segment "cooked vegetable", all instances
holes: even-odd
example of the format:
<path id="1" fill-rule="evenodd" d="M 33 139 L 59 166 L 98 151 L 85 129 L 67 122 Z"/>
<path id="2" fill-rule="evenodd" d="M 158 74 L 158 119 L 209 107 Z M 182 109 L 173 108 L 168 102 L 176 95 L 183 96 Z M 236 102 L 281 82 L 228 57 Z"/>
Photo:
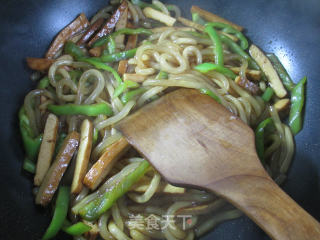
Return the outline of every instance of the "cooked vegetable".
<path id="1" fill-rule="evenodd" d="M 107 55 L 101 56 L 101 58 L 100 58 L 102 62 L 107 63 L 113 62 L 117 62 L 121 60 L 130 58 L 134 57 L 135 54 L 137 50 L 136 48 L 117 53 L 115 53 Z"/>
<path id="2" fill-rule="evenodd" d="M 105 24 L 92 38 L 89 42 L 88 45 L 91 46 L 100 38 L 112 32 L 116 25 L 122 15 L 126 10 L 128 7 L 128 5 L 126 1 L 123 1 L 121 4 L 111 17 Z"/>
<path id="3" fill-rule="evenodd" d="M 42 58 L 35 58 L 27 57 L 26 60 L 28 67 L 33 70 L 40 71 L 47 71 L 51 65 L 52 65 L 53 61 L 52 59 Z"/>
<path id="4" fill-rule="evenodd" d="M 28 117 L 27 116 L 25 112 L 24 107 L 22 107 L 19 112 L 19 122 L 20 132 L 22 139 L 23 144 L 26 155 L 29 160 L 35 160 L 37 157 L 42 140 L 43 137 L 42 134 L 36 137 L 34 135 L 30 126 Z"/>
<path id="5" fill-rule="evenodd" d="M 42 239 L 42 240 L 46 240 L 51 239 L 57 234 L 62 227 L 65 220 L 67 216 L 69 203 L 70 189 L 69 187 L 65 186 L 61 186 L 59 189 L 52 220 Z"/>
<path id="6" fill-rule="evenodd" d="M 205 27 L 205 31 L 209 36 L 210 37 L 214 44 L 214 48 L 215 64 L 216 64 L 223 67 L 224 63 L 223 47 L 222 46 L 221 40 L 218 34 L 211 25 L 206 24 Z"/>
<path id="7" fill-rule="evenodd" d="M 191 12 L 192 14 L 196 13 L 200 15 L 199 16 L 204 18 L 206 20 L 210 22 L 219 22 L 231 25 L 231 26 L 239 31 L 242 31 L 243 29 L 244 28 L 227 20 L 216 15 L 212 13 L 202 9 L 196 6 L 192 6 L 191 8 Z"/>
<path id="8" fill-rule="evenodd" d="M 295 135 L 301 131 L 302 127 L 302 120 L 303 122 L 302 115 L 303 117 L 302 111 L 304 106 L 305 98 L 305 85 L 307 81 L 307 77 L 303 77 L 299 82 L 293 89 L 291 93 L 291 106 L 289 118 L 289 125 L 293 134 Z"/>
<path id="9" fill-rule="evenodd" d="M 36 196 L 36 203 L 45 206 L 51 201 L 54 194 L 58 187 L 62 177 L 64 174 L 70 162 L 72 157 L 78 146 L 79 140 L 79 134 L 76 132 L 71 132 L 66 138 L 55 160 L 49 169 L 46 173 L 45 177 L 42 182 L 38 192 Z M 69 193 L 69 187 L 68 190 Z"/>
<path id="10" fill-rule="evenodd" d="M 211 97 L 219 103 L 221 103 L 221 99 L 217 96 L 211 91 L 207 89 L 203 88 L 199 90 L 201 91 L 200 92 L 207 95 Z"/>
<path id="11" fill-rule="evenodd" d="M 194 69 L 202 73 L 207 73 L 211 71 L 216 71 L 225 75 L 231 78 L 231 79 L 235 79 L 236 77 L 236 75 L 229 69 L 222 66 L 216 65 L 218 64 L 208 63 L 204 63 L 199 65 L 198 65 L 194 67 Z"/>
<path id="12" fill-rule="evenodd" d="M 102 155 L 91 168 L 85 176 L 83 182 L 86 186 L 92 190 L 96 189 L 102 181 L 107 175 L 117 160 L 129 149 L 129 145 L 126 139 L 122 137 L 118 141 L 107 147 L 105 151 Z"/>
<path id="13" fill-rule="evenodd" d="M 70 235 L 75 236 L 79 236 L 91 230 L 92 228 L 92 227 L 88 225 L 83 223 L 84 222 L 79 222 L 72 225 L 64 226 L 63 225 L 62 230 Z"/>
<path id="14" fill-rule="evenodd" d="M 87 119 L 86 119 L 82 122 L 81 127 L 81 132 L 79 149 L 77 154 L 75 170 L 74 171 L 73 179 L 71 187 L 71 192 L 74 194 L 78 194 L 82 190 L 83 184 L 82 182 L 86 174 L 90 157 L 91 153 L 93 137 L 93 126 L 91 122 Z"/>
<path id="15" fill-rule="evenodd" d="M 35 169 L 36 167 L 34 163 L 35 162 L 33 162 L 27 158 L 25 158 L 23 164 L 23 169 L 30 173 L 34 174 L 35 173 Z"/>
<path id="16" fill-rule="evenodd" d="M 275 93 L 279 98 L 283 98 L 287 93 L 277 73 L 273 67 L 270 61 L 258 47 L 254 45 L 251 45 L 249 50 L 250 54 L 254 60 L 255 60 L 267 77 L 268 80 Z"/>
<path id="17" fill-rule="evenodd" d="M 116 185 L 113 186 L 109 189 L 101 196 L 89 203 L 84 207 L 80 210 L 80 214 L 83 218 L 88 220 L 92 220 L 96 219 L 109 209 L 115 201 L 126 193 L 136 181 L 137 181 L 143 176 L 150 166 L 148 162 L 144 160 L 132 171 L 118 181 Z"/>
<path id="18" fill-rule="evenodd" d="M 113 115 L 112 109 L 110 106 L 105 103 L 98 103 L 89 105 L 81 104 L 83 105 L 72 104 L 58 105 L 54 105 L 52 104 L 48 105 L 48 110 L 53 113 L 57 115 L 79 115 L 94 116 L 98 116 L 99 114 L 103 114 L 109 116 Z"/>
<path id="19" fill-rule="evenodd" d="M 273 125 L 273 121 L 272 118 L 267 118 L 258 125 L 255 131 L 255 140 L 257 153 L 261 161 L 264 163 L 264 137 L 265 129 L 268 127 Z"/>
<path id="20" fill-rule="evenodd" d="M 80 47 L 79 47 L 74 43 L 70 41 L 67 41 L 64 46 L 64 49 L 65 53 L 66 53 L 72 56 L 77 60 L 78 59 L 84 57 L 84 53 Z"/>
<path id="21" fill-rule="evenodd" d="M 262 98 L 265 102 L 269 102 L 272 97 L 274 93 L 273 89 L 270 87 L 268 87 L 265 91 L 262 96 Z"/>
<path id="22" fill-rule="evenodd" d="M 86 17 L 82 12 L 78 17 L 61 31 L 56 37 L 49 48 L 49 49 L 46 54 L 46 58 L 50 58 L 48 59 L 54 58 L 58 51 L 62 48 L 66 41 L 70 39 L 72 36 L 88 27 L 89 23 Z"/>
<path id="23" fill-rule="evenodd" d="M 139 87 L 139 84 L 133 81 L 127 80 L 123 82 L 115 89 L 113 96 L 113 98 L 115 98 L 121 95 L 126 89 L 131 88 L 135 88 Z"/>
<path id="24" fill-rule="evenodd" d="M 278 58 L 275 54 L 271 53 L 270 55 L 270 53 L 265 55 L 268 57 L 272 64 L 274 68 L 277 72 L 279 76 L 282 81 L 283 85 L 285 86 L 288 91 L 292 91 L 295 86 L 295 85 L 284 67 L 283 66 Z"/>
<path id="25" fill-rule="evenodd" d="M 159 21 L 167 25 L 168 26 L 173 26 L 176 21 L 176 19 L 165 14 L 161 12 L 150 7 L 147 7 L 143 9 L 143 13 L 144 13 L 146 17 L 151 18 L 155 20 Z"/>
<path id="26" fill-rule="evenodd" d="M 135 97 L 145 92 L 147 90 L 143 88 L 138 88 L 138 89 L 127 92 L 122 95 L 121 98 L 122 103 L 124 103 L 124 104 L 128 102 L 134 98 Z"/>
<path id="27" fill-rule="evenodd" d="M 38 186 L 42 183 L 45 176 L 50 166 L 53 156 L 55 148 L 56 141 L 59 122 L 58 118 L 53 114 L 49 114 L 45 125 L 43 137 L 40 148 L 37 162 L 36 173 L 34 179 L 34 183 L 37 187 Z"/>

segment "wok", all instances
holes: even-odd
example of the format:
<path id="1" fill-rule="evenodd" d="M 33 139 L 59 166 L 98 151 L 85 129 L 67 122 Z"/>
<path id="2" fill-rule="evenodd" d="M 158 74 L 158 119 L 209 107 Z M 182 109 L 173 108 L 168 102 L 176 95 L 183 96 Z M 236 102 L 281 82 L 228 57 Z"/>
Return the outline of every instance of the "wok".
<path id="1" fill-rule="evenodd" d="M 0 168 L 1 191 L 0 204 L 0 239 L 40 239 L 50 220 L 50 212 L 34 205 L 30 177 L 21 170 L 22 162 L 24 157 L 17 127 L 17 112 L 26 93 L 36 85 L 29 80 L 30 72 L 27 68 L 24 60 L 26 56 L 39 57 L 43 56 L 51 40 L 61 29 L 81 12 L 85 12 L 87 16 L 91 16 L 100 8 L 108 3 L 104 0 L 77 0 L 47 1 L 26 0 L 22 1 L 14 0 L 0 0 L 1 5 L 0 12 L 1 33 L 0 38 L 0 71 L 1 75 L 0 98 L 0 133 L 0 149 L 1 153 Z M 320 1 L 316 0 L 301 1 L 297 0 L 278 1 L 274 0 L 223 0 L 171 1 L 166 2 L 178 4 L 182 9 L 184 15 L 190 17 L 189 9 L 192 4 L 196 4 L 203 8 L 218 14 L 245 27 L 249 38 L 266 52 L 274 52 L 280 59 L 296 83 L 304 74 L 308 76 L 306 109 L 303 130 L 296 138 L 296 150 L 294 160 L 287 180 L 283 187 L 285 191 L 314 217 L 320 221 L 320 162 L 318 158 L 320 154 L 320 111 L 318 90 L 320 89 L 319 73 L 320 65 Z M 201 239 L 269 239 L 266 235 L 250 220 L 246 216 L 239 219 L 224 223 Z M 56 239 L 69 239 L 62 234 Z"/>

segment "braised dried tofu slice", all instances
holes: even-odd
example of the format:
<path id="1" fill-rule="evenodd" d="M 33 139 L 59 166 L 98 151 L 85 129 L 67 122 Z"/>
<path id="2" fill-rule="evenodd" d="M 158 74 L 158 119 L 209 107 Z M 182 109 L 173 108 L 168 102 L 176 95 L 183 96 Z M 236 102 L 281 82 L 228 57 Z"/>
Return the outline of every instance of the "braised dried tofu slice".
<path id="1" fill-rule="evenodd" d="M 261 71 L 258 70 L 246 69 L 245 74 L 246 72 L 246 76 L 251 80 L 258 81 L 261 79 Z M 239 75 L 240 71 L 240 67 L 230 67 L 228 68 L 236 74 Z"/>
<path id="2" fill-rule="evenodd" d="M 52 160 L 55 148 L 56 141 L 59 122 L 58 118 L 53 114 L 49 114 L 45 125 L 42 143 L 41 144 L 39 152 L 38 157 L 35 176 L 34 179 L 34 183 L 37 187 L 38 186 L 42 183 L 43 179 L 49 168 Z"/>
<path id="3" fill-rule="evenodd" d="M 100 38 L 106 35 L 107 35 L 113 31 L 116 25 L 120 18 L 126 10 L 128 7 L 128 5 L 126 1 L 123 1 L 116 11 L 115 11 L 111 17 L 105 24 L 93 37 L 89 42 L 88 45 L 90 46 L 96 41 Z"/>
<path id="4" fill-rule="evenodd" d="M 70 132 L 65 139 L 58 153 L 56 158 L 46 174 L 44 179 L 42 183 L 36 196 L 36 203 L 45 206 L 51 201 L 53 196 L 56 191 L 63 176 L 70 162 L 72 157 L 78 146 L 79 142 L 79 134 L 76 132 Z"/>
<path id="5" fill-rule="evenodd" d="M 117 31 L 121 29 L 126 28 L 127 24 L 128 14 L 128 8 L 126 8 L 120 18 L 115 27 L 115 31 Z M 119 46 L 120 46 L 124 44 L 125 35 L 121 34 L 121 35 L 116 36 L 115 41 L 118 47 Z"/>
<path id="6" fill-rule="evenodd" d="M 91 25 L 81 37 L 77 42 L 77 45 L 82 45 L 86 43 L 93 35 L 102 25 L 104 22 L 104 18 L 99 18 L 92 24 Z"/>
<path id="7" fill-rule="evenodd" d="M 277 101 L 276 102 L 274 105 L 274 106 L 277 111 L 277 112 L 281 112 L 287 110 L 290 104 L 290 100 L 287 98 L 283 98 L 285 99 L 281 99 Z"/>
<path id="8" fill-rule="evenodd" d="M 93 190 L 97 188 L 102 181 L 107 175 L 117 160 L 129 149 L 129 145 L 127 141 L 123 136 L 119 140 L 107 147 L 105 151 L 102 155 L 97 161 L 91 168 L 86 175 L 83 181 L 83 182 L 89 189 Z"/>
<path id="9" fill-rule="evenodd" d="M 53 59 L 41 58 L 37 58 L 27 57 L 26 60 L 28 67 L 33 70 L 38 71 L 47 71 L 50 67 L 54 61 Z"/>
<path id="10" fill-rule="evenodd" d="M 86 17 L 82 12 L 77 18 L 63 29 L 55 38 L 48 50 L 45 57 L 48 58 L 54 58 L 57 53 L 63 46 L 67 40 L 68 40 L 77 33 L 85 29 L 89 26 L 89 23 Z"/>
<path id="11" fill-rule="evenodd" d="M 83 186 L 82 182 L 85 175 L 87 171 L 89 159 L 90 157 L 92 146 L 93 125 L 92 124 L 88 119 L 86 119 L 82 122 L 81 129 L 81 133 L 79 149 L 77 154 L 75 170 L 72 183 L 71 190 L 72 194 L 77 194 L 81 191 Z"/>
<path id="12" fill-rule="evenodd" d="M 247 79 L 243 79 L 239 76 L 238 75 L 235 79 L 235 83 L 241 87 L 245 89 L 251 93 L 251 94 L 256 95 L 260 92 L 260 89 L 258 85 L 254 83 Z"/>
<path id="13" fill-rule="evenodd" d="M 256 46 L 252 44 L 249 49 L 249 52 L 252 57 L 257 63 L 265 74 L 269 82 L 275 93 L 279 98 L 284 98 L 287 94 L 287 92 L 282 83 L 276 71 L 272 65 L 270 61 L 260 49 Z"/>
<path id="14" fill-rule="evenodd" d="M 143 9 L 143 12 L 146 17 L 159 21 L 167 25 L 168 26 L 173 26 L 175 24 L 176 20 L 176 19 L 161 12 L 150 7 L 147 7 Z"/>

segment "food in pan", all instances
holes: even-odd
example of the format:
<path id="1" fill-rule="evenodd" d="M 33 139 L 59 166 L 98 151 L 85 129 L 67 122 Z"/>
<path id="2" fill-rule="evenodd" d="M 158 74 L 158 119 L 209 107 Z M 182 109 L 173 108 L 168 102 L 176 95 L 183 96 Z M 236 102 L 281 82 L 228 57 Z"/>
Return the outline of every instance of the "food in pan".
<path id="1" fill-rule="evenodd" d="M 51 239 L 61 230 L 78 239 L 194 239 L 209 231 L 221 222 L 239 217 L 242 213 L 214 194 L 203 191 L 173 186 L 164 180 L 156 170 L 131 147 L 123 136 L 113 126 L 136 110 L 177 88 L 192 88 L 210 96 L 240 118 L 255 130 L 257 154 L 266 169 L 279 185 L 284 181 L 294 152 L 293 136 L 301 130 L 306 77 L 295 85 L 275 54 L 266 54 L 253 44 L 249 44 L 242 27 L 195 6 L 191 8 L 192 20 L 185 19 L 176 5 L 167 5 L 157 0 L 148 3 L 137 0 L 127 1 L 111 1 L 110 5 L 100 10 L 90 20 L 82 13 L 55 37 L 44 58 L 27 58 L 27 65 L 36 72 L 31 77 L 39 78 L 35 89 L 28 93 L 19 112 L 19 125 L 26 156 L 23 165 L 24 169 L 34 175 L 34 191 L 36 204 L 54 208 L 52 221 L 42 239 Z"/>

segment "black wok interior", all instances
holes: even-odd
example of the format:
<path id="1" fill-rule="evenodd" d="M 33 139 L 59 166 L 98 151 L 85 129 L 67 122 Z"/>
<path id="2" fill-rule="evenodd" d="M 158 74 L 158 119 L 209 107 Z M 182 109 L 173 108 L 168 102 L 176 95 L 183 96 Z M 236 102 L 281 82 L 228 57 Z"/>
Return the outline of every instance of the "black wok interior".
<path id="1" fill-rule="evenodd" d="M 50 211 L 46 211 L 35 205 L 33 200 L 31 176 L 21 170 L 22 162 L 24 158 L 17 125 L 17 112 L 26 93 L 36 85 L 29 78 L 31 71 L 26 68 L 25 57 L 39 57 L 43 56 L 52 38 L 81 12 L 85 12 L 90 17 L 100 8 L 108 4 L 106 0 L 69 0 L 53 1 L 45 0 L 41 1 L 33 0 L 0 0 L 0 75 L 1 79 L 0 92 L 0 149 L 1 153 L 0 166 L 1 189 L 0 196 L 0 239 L 40 239 L 50 220 Z M 277 0 L 200 0 L 196 1 L 186 0 L 174 1 L 165 1 L 177 4 L 182 8 L 184 15 L 190 17 L 189 10 L 192 4 L 198 5 L 245 27 L 247 36 L 266 52 L 274 52 L 281 60 L 295 82 L 304 76 L 308 75 L 306 110 L 303 130 L 296 138 L 296 151 L 294 161 L 287 180 L 283 187 L 285 191 L 313 216 L 320 221 L 320 128 L 319 81 L 320 63 L 320 0 L 310 0 L 306 1 L 294 0 L 281 1 Z M 241 240 L 268 239 L 266 235 L 251 221 L 246 216 L 239 219 L 224 223 L 202 239 L 237 239 Z M 68 239 L 68 236 L 60 235 L 57 239 Z"/>

